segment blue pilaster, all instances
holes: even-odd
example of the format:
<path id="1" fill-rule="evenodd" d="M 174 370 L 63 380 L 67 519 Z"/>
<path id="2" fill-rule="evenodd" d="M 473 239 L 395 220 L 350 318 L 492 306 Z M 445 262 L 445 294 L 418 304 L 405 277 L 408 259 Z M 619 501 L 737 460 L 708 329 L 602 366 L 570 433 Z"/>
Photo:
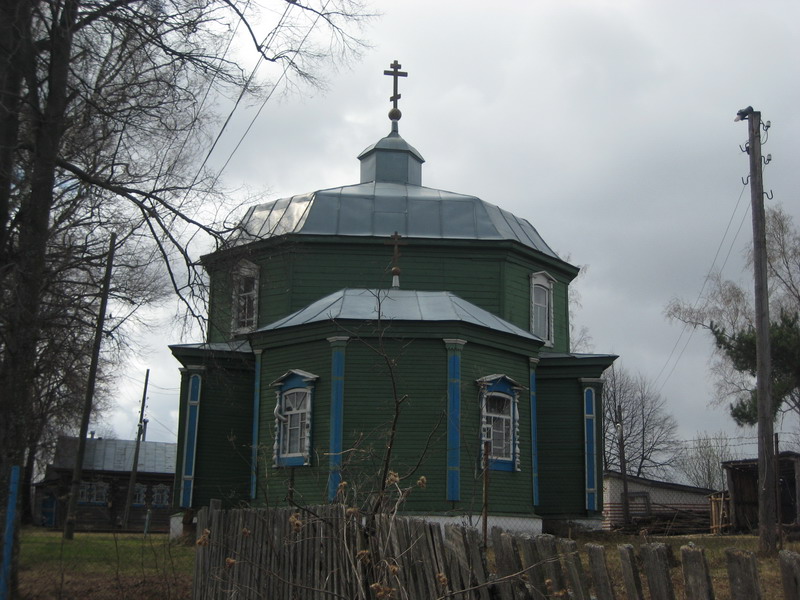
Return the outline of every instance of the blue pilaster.
<path id="1" fill-rule="evenodd" d="M 584 428 L 585 450 L 585 503 L 587 511 L 598 511 L 597 462 L 598 458 L 597 449 L 597 389 L 600 385 L 600 380 L 590 379 L 582 379 L 583 389 Z"/>
<path id="2" fill-rule="evenodd" d="M 536 370 L 539 360 L 538 358 L 529 358 L 529 365 L 530 410 L 531 418 L 531 439 L 532 461 L 532 488 L 533 506 L 539 505 L 539 482 L 538 477 L 539 473 L 538 454 L 538 426 L 537 403 L 536 380 Z"/>
<path id="3" fill-rule="evenodd" d="M 258 455 L 260 440 L 259 441 L 260 418 L 261 383 L 262 349 L 254 350 L 255 358 L 254 380 L 252 428 L 251 471 L 250 498 L 255 500 L 257 491 Z"/>
<path id="4" fill-rule="evenodd" d="M 341 336 L 327 338 L 331 346 L 331 393 L 330 416 L 329 457 L 328 500 L 332 502 L 336 497 L 342 478 L 341 472 L 343 445 L 344 401 L 345 351 L 348 338 Z"/>
<path id="5" fill-rule="evenodd" d="M 180 504 L 181 508 L 188 508 L 192 506 L 193 488 L 195 469 L 195 460 L 199 419 L 200 397 L 202 379 L 200 374 L 194 373 L 189 375 L 186 420 L 181 478 Z"/>
<path id="6" fill-rule="evenodd" d="M 444 339 L 447 351 L 447 460 L 446 497 L 448 501 L 460 501 L 460 463 L 461 443 L 460 434 L 461 390 L 461 354 L 466 341 L 458 339 Z"/>

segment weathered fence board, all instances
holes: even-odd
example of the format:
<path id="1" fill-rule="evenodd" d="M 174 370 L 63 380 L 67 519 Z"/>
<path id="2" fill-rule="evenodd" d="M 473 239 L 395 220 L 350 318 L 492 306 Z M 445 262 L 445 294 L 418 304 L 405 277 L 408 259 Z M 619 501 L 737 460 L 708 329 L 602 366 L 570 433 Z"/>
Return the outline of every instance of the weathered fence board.
<path id="1" fill-rule="evenodd" d="M 669 554 L 665 544 L 657 543 L 643 544 L 640 548 L 640 552 L 650 594 L 652 600 L 675 600 L 675 594 L 670 575 L 669 562 Z"/>
<path id="2" fill-rule="evenodd" d="M 576 600 L 590 600 L 589 589 L 583 569 L 576 542 L 568 539 L 559 539 L 557 545 L 559 553 L 563 558 L 573 597 Z"/>
<path id="3" fill-rule="evenodd" d="M 523 562 L 525 569 L 525 574 L 529 590 L 534 598 L 538 599 L 547 597 L 547 586 L 546 581 L 545 568 L 537 548 L 535 542 L 530 536 L 523 535 L 517 537 L 517 545 L 524 555 Z"/>
<path id="4" fill-rule="evenodd" d="M 685 588 L 685 596 L 686 600 L 714 600 L 715 597 L 710 574 L 704 552 L 702 548 L 687 546 L 681 546 L 681 553 L 682 566 Z"/>
<path id="5" fill-rule="evenodd" d="M 555 537 L 551 535 L 537 535 L 534 539 L 542 561 L 544 565 L 547 579 L 550 583 L 549 588 L 552 595 L 557 596 L 567 591 L 567 588 L 557 550 Z"/>
<path id="6" fill-rule="evenodd" d="M 731 600 L 761 600 L 761 592 L 757 569 L 756 556 L 752 553 L 732 548 L 726 550 L 727 567 L 731 590 Z"/>
<path id="7" fill-rule="evenodd" d="M 616 600 L 616 597 L 611 579 L 608 572 L 605 554 L 605 549 L 602 545 L 594 544 L 586 544 L 585 548 L 587 552 L 589 567 L 591 578 L 594 584 L 595 593 L 598 600 Z"/>
<path id="8" fill-rule="evenodd" d="M 624 544 L 618 546 L 624 585 L 628 600 L 644 600 L 644 595 L 633 546 L 629 544 Z"/>
<path id="9" fill-rule="evenodd" d="M 784 598 L 800 598 L 800 554 L 786 550 L 782 550 L 779 554 L 779 560 Z"/>
<path id="10" fill-rule="evenodd" d="M 294 600 L 328 600 L 333 598 L 413 600 L 417 598 L 467 600 L 524 600 L 569 597 L 579 600 L 618 600 L 620 585 L 615 586 L 609 574 L 603 546 L 587 543 L 588 570 L 584 570 L 576 542 L 547 535 L 513 535 L 496 528 L 492 533 L 495 572 L 490 575 L 478 530 L 451 524 L 444 527 L 418 519 L 381 515 L 367 520 L 339 505 L 308 509 L 270 509 L 238 510 L 200 509 L 197 516 L 198 532 L 193 594 L 195 600 L 283 598 Z M 675 600 L 671 577 L 675 572 L 665 544 L 643 544 L 640 549 L 641 562 L 648 583 L 650 600 Z M 760 600 L 761 592 L 754 554 L 732 549 L 726 552 L 731 600 Z M 684 597 L 688 600 L 714 600 L 715 594 L 703 550 L 692 545 L 681 548 Z M 630 544 L 618 546 L 626 599 L 645 600 L 634 549 Z M 779 559 L 784 599 L 800 599 L 800 554 L 783 550 Z"/>

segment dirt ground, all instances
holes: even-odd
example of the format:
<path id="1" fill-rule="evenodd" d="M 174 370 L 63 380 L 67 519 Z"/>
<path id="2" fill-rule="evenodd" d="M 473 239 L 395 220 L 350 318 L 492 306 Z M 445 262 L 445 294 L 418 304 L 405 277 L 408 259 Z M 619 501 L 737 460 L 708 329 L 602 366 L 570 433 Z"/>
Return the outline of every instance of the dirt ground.
<path id="1" fill-rule="evenodd" d="M 60 574 L 54 573 L 43 573 L 32 570 L 27 570 L 19 573 L 20 600 L 70 600 L 74 599 L 89 600 L 179 600 L 191 598 L 191 575 L 176 575 L 168 580 L 152 578 L 145 579 L 138 575 L 123 575 L 85 574 L 74 572 Z"/>

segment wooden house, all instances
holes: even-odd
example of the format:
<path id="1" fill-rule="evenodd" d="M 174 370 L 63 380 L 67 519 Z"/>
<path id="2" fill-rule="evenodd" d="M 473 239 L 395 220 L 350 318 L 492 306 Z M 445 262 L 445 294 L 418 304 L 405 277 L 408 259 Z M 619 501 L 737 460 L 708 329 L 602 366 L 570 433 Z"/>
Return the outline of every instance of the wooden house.
<path id="1" fill-rule="evenodd" d="M 76 531 L 107 531 L 119 529 L 123 518 L 136 441 L 92 438 L 87 439 L 76 516 Z M 168 531 L 172 505 L 177 445 L 173 443 L 143 441 L 140 448 L 135 488 L 128 521 L 128 530 L 143 531 L 146 523 L 150 531 Z M 58 440 L 52 464 L 47 465 L 44 478 L 35 485 L 36 511 L 39 523 L 49 527 L 62 527 L 66 516 L 66 507 L 77 452 L 78 438 L 61 436 Z"/>
<path id="2" fill-rule="evenodd" d="M 605 471 L 603 478 L 604 496 L 603 529 L 608 530 L 631 527 L 637 531 L 648 528 L 657 533 L 704 533 L 709 531 L 711 507 L 709 497 L 715 490 L 700 487 L 627 475 L 628 501 L 630 523 L 626 524 L 624 518 L 624 487 L 622 474 L 614 471 Z"/>
<path id="3" fill-rule="evenodd" d="M 170 347 L 182 366 L 179 442 L 175 492 L 176 508 L 197 508 L 218 497 L 228 506 L 371 501 L 385 482 L 404 512 L 443 519 L 479 515 L 485 506 L 507 526 L 540 527 L 544 519 L 566 519 L 599 525 L 602 509 L 602 374 L 616 356 L 570 353 L 568 287 L 580 270 L 557 256 L 528 221 L 480 198 L 422 186 L 422 155 L 398 134 L 399 111 L 391 112 L 391 133 L 359 154 L 360 182 L 285 198 L 250 208 L 226 248 L 202 258 L 211 284 L 207 341 Z"/>

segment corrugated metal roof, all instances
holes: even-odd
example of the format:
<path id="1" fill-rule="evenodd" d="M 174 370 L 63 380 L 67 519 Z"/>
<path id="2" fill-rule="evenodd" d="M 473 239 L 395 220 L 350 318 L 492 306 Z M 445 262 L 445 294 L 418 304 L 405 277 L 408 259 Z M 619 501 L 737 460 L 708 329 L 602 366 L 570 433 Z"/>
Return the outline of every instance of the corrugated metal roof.
<path id="1" fill-rule="evenodd" d="M 258 330 L 262 332 L 332 320 L 377 320 L 392 321 L 459 321 L 518 336 L 529 340 L 542 342 L 540 338 L 449 292 L 443 292 L 391 289 L 344 289 L 327 296 L 288 316 Z"/>
<path id="2" fill-rule="evenodd" d="M 129 472 L 132 467 L 136 441 L 129 440 L 97 439 L 87 439 L 83 465 L 83 469 L 97 471 L 116 471 Z M 151 473 L 174 473 L 177 453 L 177 444 L 162 442 L 146 442 L 141 442 L 137 471 Z M 53 463 L 54 468 L 73 469 L 77 452 L 78 438 L 61 436 L 58 440 Z"/>
<path id="3" fill-rule="evenodd" d="M 553 257 L 558 257 L 528 221 L 476 197 L 414 185 L 378 181 L 328 189 L 281 199 L 251 207 L 240 224 L 240 228 L 230 241 L 233 246 L 286 234 L 360 236 L 388 237 L 396 231 L 404 237 L 415 238 L 473 240 L 508 240 L 515 241 Z"/>

